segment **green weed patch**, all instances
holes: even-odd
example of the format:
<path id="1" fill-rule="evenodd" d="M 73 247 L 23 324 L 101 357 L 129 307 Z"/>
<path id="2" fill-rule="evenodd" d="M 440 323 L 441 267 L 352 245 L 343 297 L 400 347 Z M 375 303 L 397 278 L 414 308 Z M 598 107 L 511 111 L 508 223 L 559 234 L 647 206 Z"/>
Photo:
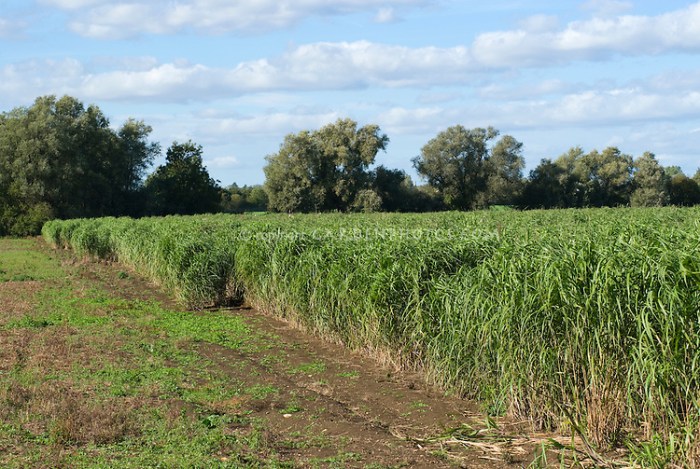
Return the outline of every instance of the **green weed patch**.
<path id="1" fill-rule="evenodd" d="M 249 439 L 259 431 L 246 416 L 244 408 L 221 409 L 218 403 L 238 399 L 242 402 L 274 394 L 276 390 L 268 386 L 249 387 L 224 374 L 196 352 L 195 343 L 205 342 L 229 348 L 255 348 L 253 335 L 242 320 L 224 311 L 197 313 L 167 309 L 157 302 L 125 299 L 74 277 L 68 279 L 59 261 L 36 249 L 34 241 L 0 240 L 3 250 L 0 255 L 6 272 L 24 271 L 38 280 L 31 296 L 31 307 L 21 314 L 5 310 L 0 327 L 0 466 L 9 468 L 32 467 L 192 467 L 192 462 L 201 467 L 288 467 L 265 442 L 251 449 Z M 0 290 L 0 297 L 6 309 L 8 296 L 15 292 Z"/>
<path id="2" fill-rule="evenodd" d="M 37 241 L 32 240 L 0 238 L 0 282 L 17 282 L 43 280 L 59 278 L 65 274 L 58 263 L 44 255 L 29 248 Z"/>

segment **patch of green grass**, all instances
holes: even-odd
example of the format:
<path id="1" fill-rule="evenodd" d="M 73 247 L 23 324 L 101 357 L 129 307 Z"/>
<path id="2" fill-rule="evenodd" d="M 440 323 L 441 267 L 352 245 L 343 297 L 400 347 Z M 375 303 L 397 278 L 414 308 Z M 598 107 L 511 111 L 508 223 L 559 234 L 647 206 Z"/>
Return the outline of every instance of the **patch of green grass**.
<path id="1" fill-rule="evenodd" d="M 127 320 L 129 328 L 139 327 L 162 331 L 168 334 L 171 339 L 211 343 L 234 349 L 254 344 L 250 339 L 254 336 L 241 318 L 222 311 L 195 313 L 188 311 L 174 311 L 163 308 L 158 302 L 134 301 L 111 297 L 104 291 L 89 289 L 80 292 L 80 296 L 70 287 L 52 288 L 40 292 L 38 311 L 40 315 L 13 321 L 4 327 L 33 327 L 64 324 L 78 327 L 113 323 L 117 320 Z"/>
<path id="2" fill-rule="evenodd" d="M 9 279 L 9 281 L 15 282 L 34 281 L 39 279 L 35 277 L 27 274 L 18 274 L 11 276 Z"/>
<path id="3" fill-rule="evenodd" d="M 360 454 L 351 452 L 342 452 L 334 456 L 322 458 L 315 458 L 309 461 L 309 466 L 313 468 L 342 468 L 347 467 L 347 463 L 362 461 L 362 457 Z"/>
<path id="4" fill-rule="evenodd" d="M 79 295 L 71 285 L 52 285 L 37 293 L 37 304 L 30 318 L 10 322 L 4 327 L 35 327 L 36 323 L 41 323 L 45 325 L 67 325 L 78 327 L 108 324 L 121 317 L 128 316 L 131 303 L 126 300 L 113 298 L 101 291 L 92 289 L 82 290 Z"/>
<path id="5" fill-rule="evenodd" d="M 206 342 L 234 349 L 242 348 L 245 344 L 250 344 L 251 332 L 242 319 L 229 313 L 216 311 L 198 314 L 185 311 L 168 311 L 156 307 L 151 311 L 152 315 L 141 318 L 142 323 L 149 324 L 153 327 L 165 331 L 173 338 L 189 340 L 197 342 Z"/>
<path id="6" fill-rule="evenodd" d="M 284 408 L 279 411 L 279 413 L 284 414 L 292 414 L 297 413 L 303 411 L 303 409 L 299 404 L 298 402 L 294 401 L 292 401 L 287 404 Z"/>
<path id="7" fill-rule="evenodd" d="M 107 364 L 104 368 L 95 372 L 89 372 L 89 376 L 81 376 L 84 380 L 99 384 L 108 395 L 119 397 L 140 396 L 146 394 L 161 398 L 179 397 L 182 393 L 182 387 L 186 380 L 186 373 L 178 367 L 168 367 L 161 363 L 146 362 L 134 368 L 127 368 L 122 365 Z"/>
<path id="8" fill-rule="evenodd" d="M 410 404 L 411 408 L 419 410 L 423 410 L 427 408 L 428 407 L 427 404 L 424 403 L 420 401 L 415 401 Z"/>
<path id="9" fill-rule="evenodd" d="M 319 429 L 309 424 L 303 431 L 297 431 L 290 433 L 286 439 L 281 440 L 278 444 L 282 447 L 289 449 L 324 448 L 332 447 L 333 441 L 330 437 L 323 433 L 319 433 Z M 346 438 L 340 438 L 344 440 Z"/>
<path id="10" fill-rule="evenodd" d="M 326 369 L 325 363 L 321 362 L 314 362 L 310 363 L 306 363 L 298 365 L 289 370 L 289 374 L 294 374 L 301 373 L 310 375 L 323 373 Z"/>
<path id="11" fill-rule="evenodd" d="M 142 433 L 139 437 L 128 439 L 116 445 L 90 448 L 72 455 L 65 461 L 69 466 L 86 467 L 118 467 L 131 468 L 154 467 L 169 467 L 178 468 L 193 467 L 252 467 L 265 461 L 251 454 L 244 458 L 239 438 L 226 432 L 227 418 L 192 418 L 182 415 L 172 417 L 167 414 L 165 409 L 156 408 L 144 415 Z"/>
<path id="12" fill-rule="evenodd" d="M 35 250 L 35 241 L 31 240 L 2 238 L 0 241 L 0 282 L 17 281 L 44 280 L 64 277 L 65 273 L 57 260 Z"/>
<path id="13" fill-rule="evenodd" d="M 48 327 L 56 324 L 47 318 L 39 318 L 29 315 L 25 315 L 24 317 L 10 321 L 3 326 L 8 329 L 26 328 L 30 329 Z"/>
<path id="14" fill-rule="evenodd" d="M 110 317 L 98 314 L 99 311 L 91 309 L 89 304 L 85 303 L 80 299 L 71 302 L 73 306 L 59 303 L 52 303 L 52 307 L 38 308 L 36 314 L 32 315 L 26 315 L 22 318 L 11 320 L 2 326 L 1 329 L 34 328 L 38 328 L 62 325 L 68 325 L 76 327 L 87 327 L 95 325 L 103 325 L 112 321 Z"/>
<path id="15" fill-rule="evenodd" d="M 338 378 L 339 377 L 350 379 L 358 379 L 360 375 L 360 373 L 356 371 L 345 371 L 337 374 Z"/>
<path id="16" fill-rule="evenodd" d="M 227 378 L 210 375 L 205 382 L 200 383 L 194 382 L 194 386 L 184 389 L 181 393 L 182 399 L 188 402 L 192 402 L 204 405 L 208 403 L 219 401 L 224 401 L 230 399 L 235 396 L 239 396 L 242 392 L 239 382 Z"/>
<path id="17" fill-rule="evenodd" d="M 273 386 L 267 385 L 255 385 L 245 389 L 244 392 L 249 395 L 254 399 L 264 399 L 271 395 L 275 395 L 279 394 L 279 389 Z"/>
<path id="18" fill-rule="evenodd" d="M 268 354 L 259 359 L 261 365 L 268 367 L 278 364 L 283 364 L 286 360 L 286 355 L 276 355 Z"/>

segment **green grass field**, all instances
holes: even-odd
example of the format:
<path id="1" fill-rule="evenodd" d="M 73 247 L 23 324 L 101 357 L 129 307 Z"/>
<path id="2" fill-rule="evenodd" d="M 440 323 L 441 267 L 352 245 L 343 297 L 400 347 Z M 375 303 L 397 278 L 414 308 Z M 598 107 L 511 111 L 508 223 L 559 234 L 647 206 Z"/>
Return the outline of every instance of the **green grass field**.
<path id="1" fill-rule="evenodd" d="M 3 241 L 3 248 L 0 252 L 0 282 L 38 280 L 53 279 L 61 276 L 63 272 L 52 259 L 27 249 L 34 243 L 31 240 L 19 239 L 8 240 Z"/>
<path id="2" fill-rule="evenodd" d="M 199 355 L 176 344 L 204 340 L 235 348 L 250 345 L 250 332 L 241 320 L 230 315 L 213 313 L 196 319 L 191 313 L 168 311 L 155 302 L 118 298 L 75 277 L 74 269 L 64 269 L 58 260 L 36 249 L 34 240 L 5 240 L 0 240 L 0 265 L 7 281 L 0 291 L 3 304 L 0 319 L 0 396 L 2 420 L 0 427 L 0 464 L 4 467 L 190 467 L 187 461 L 198 461 L 201 467 L 256 465 L 254 456 L 238 449 L 249 447 L 245 439 L 225 434 L 217 423 L 203 424 L 210 403 L 248 392 L 215 372 Z M 225 465 L 226 455 L 238 454 L 242 456 Z"/>
<path id="3" fill-rule="evenodd" d="M 49 222 L 42 232 L 51 244 L 70 247 L 80 254 L 113 259 L 144 272 L 190 306 L 202 306 L 242 301 L 299 322 L 329 338 L 405 366 L 420 369 L 435 382 L 463 396 L 479 399 L 492 414 L 527 418 L 535 428 L 572 430 L 586 436 L 598 450 L 619 446 L 628 446 L 633 461 L 643 466 L 664 467 L 670 464 L 700 465 L 700 209 L 611 209 L 521 212 L 507 211 L 413 215 L 298 215 L 169 217 L 158 219 L 104 219 Z"/>

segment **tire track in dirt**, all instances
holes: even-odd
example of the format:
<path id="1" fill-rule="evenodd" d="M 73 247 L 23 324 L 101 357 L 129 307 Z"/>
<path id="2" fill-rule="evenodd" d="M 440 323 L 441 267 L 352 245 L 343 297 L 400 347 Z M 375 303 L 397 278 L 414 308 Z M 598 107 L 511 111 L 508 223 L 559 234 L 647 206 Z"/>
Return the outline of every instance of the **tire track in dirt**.
<path id="1" fill-rule="evenodd" d="M 230 313 L 244 317 L 266 347 L 256 351 L 234 350 L 210 344 L 198 344 L 197 351 L 237 379 L 247 375 L 250 383 L 264 384 L 280 390 L 273 398 L 247 404 L 254 414 L 268 419 L 271 428 L 277 428 L 281 435 L 297 433 L 310 426 L 333 441 L 344 439 L 343 445 L 346 451 L 363 454 L 371 460 L 381 461 L 385 464 L 409 467 L 519 467 L 527 464 L 531 451 L 518 448 L 506 453 L 486 452 L 475 447 L 450 448 L 418 443 L 424 440 L 441 435 L 465 424 L 475 428 L 484 427 L 485 417 L 474 403 L 448 396 L 425 384 L 419 375 L 387 369 L 366 357 L 302 332 L 281 320 L 248 308 L 236 308 Z M 285 418 L 283 414 L 284 403 L 297 399 L 303 410 Z M 304 452 L 297 451 L 294 457 L 304 459 Z"/>

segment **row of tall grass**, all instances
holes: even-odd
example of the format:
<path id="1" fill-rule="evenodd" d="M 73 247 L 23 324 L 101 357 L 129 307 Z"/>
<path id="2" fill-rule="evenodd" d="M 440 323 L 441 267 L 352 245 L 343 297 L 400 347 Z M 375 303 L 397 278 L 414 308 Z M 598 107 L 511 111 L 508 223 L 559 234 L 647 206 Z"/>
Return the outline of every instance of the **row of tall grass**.
<path id="1" fill-rule="evenodd" d="M 245 300 L 254 306 L 291 319 L 327 337 L 406 366 L 418 368 L 438 384 L 461 395 L 481 400 L 489 411 L 529 419 L 537 429 L 580 429 L 599 449 L 626 444 L 639 465 L 662 467 L 672 464 L 700 467 L 700 209 L 663 208 L 509 212 L 446 213 L 421 215 L 320 215 L 212 216 L 54 221 L 44 225 L 43 236 L 51 243 L 87 255 L 117 260 L 151 277 L 193 307 Z"/>

